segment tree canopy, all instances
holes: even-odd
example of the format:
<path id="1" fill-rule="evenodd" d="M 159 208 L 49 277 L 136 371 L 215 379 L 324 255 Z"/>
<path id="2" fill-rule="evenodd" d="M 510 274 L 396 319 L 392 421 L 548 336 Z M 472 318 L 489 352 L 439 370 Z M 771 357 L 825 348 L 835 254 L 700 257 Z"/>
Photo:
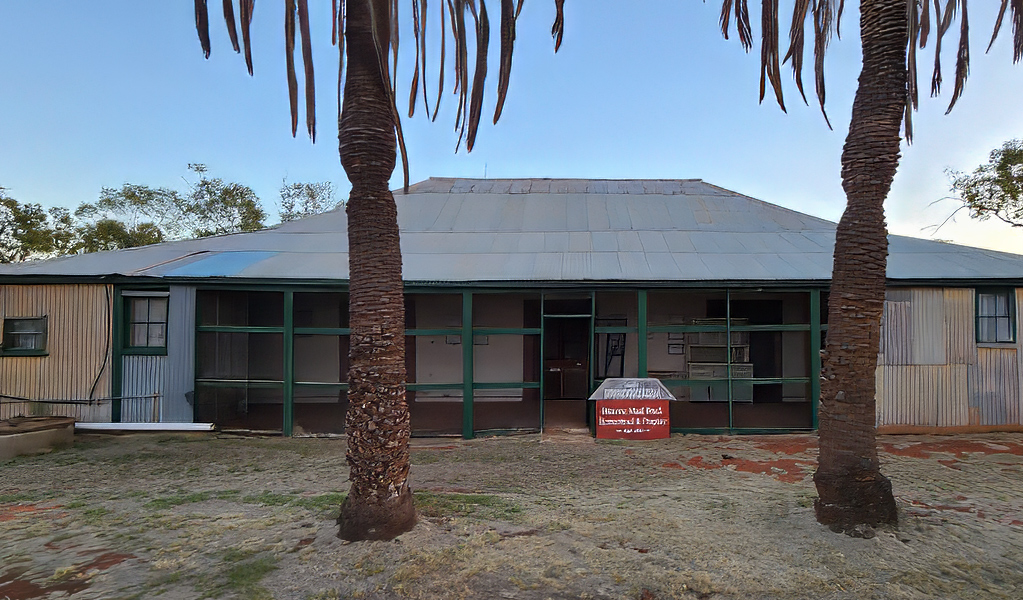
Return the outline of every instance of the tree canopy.
<path id="1" fill-rule="evenodd" d="M 208 168 L 199 162 L 187 166 L 198 178 L 188 182 L 185 191 L 126 182 L 119 187 L 103 187 L 96 202 L 81 204 L 73 211 L 63 207 L 45 208 L 38 204 L 21 202 L 11 197 L 0 186 L 0 264 L 80 253 L 124 249 L 162 242 L 263 229 L 268 215 L 254 191 L 246 185 L 207 176 Z M 288 221 L 328 211 L 336 207 L 333 185 L 329 182 L 285 183 L 280 188 L 281 222 Z"/>
<path id="2" fill-rule="evenodd" d="M 988 163 L 978 166 L 973 172 L 968 174 L 952 172 L 951 190 L 969 211 L 971 217 L 984 220 L 994 217 L 1014 227 L 1023 227 L 1023 140 L 1015 139 L 1005 142 L 1001 147 L 990 152 Z"/>

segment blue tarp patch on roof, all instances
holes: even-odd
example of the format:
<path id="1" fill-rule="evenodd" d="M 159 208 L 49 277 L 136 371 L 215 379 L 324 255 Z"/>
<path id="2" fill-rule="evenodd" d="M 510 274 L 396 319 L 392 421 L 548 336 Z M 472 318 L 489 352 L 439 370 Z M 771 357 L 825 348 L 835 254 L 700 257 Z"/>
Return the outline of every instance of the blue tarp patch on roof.
<path id="1" fill-rule="evenodd" d="M 267 251 L 236 251 L 234 252 L 220 252 L 191 263 L 166 272 L 163 276 L 182 277 L 228 277 L 240 275 L 242 271 L 257 263 L 275 256 L 280 253 Z"/>

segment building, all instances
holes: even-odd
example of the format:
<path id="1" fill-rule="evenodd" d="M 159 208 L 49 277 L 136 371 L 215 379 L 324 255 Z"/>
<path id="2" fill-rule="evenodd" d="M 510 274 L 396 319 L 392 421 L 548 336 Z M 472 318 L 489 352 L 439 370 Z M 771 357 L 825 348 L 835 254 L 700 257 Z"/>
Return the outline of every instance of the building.
<path id="1" fill-rule="evenodd" d="M 813 430 L 816 425 L 821 341 L 825 334 L 835 224 L 694 180 L 498 180 L 430 179 L 396 195 L 402 238 L 407 314 L 408 396 L 415 435 L 460 434 L 584 426 L 590 419 L 585 398 L 605 377 L 652 376 L 661 379 L 680 401 L 670 404 L 673 431 Z M 302 434 L 343 432 L 347 362 L 347 219 L 341 210 L 258 231 L 0 267 L 0 314 L 4 336 L 0 354 L 0 418 L 30 409 L 25 400 L 80 400 L 65 410 L 83 420 L 201 422 L 232 428 Z M 1020 343 L 1016 331 L 1023 280 L 1023 256 L 891 235 L 887 296 L 878 366 L 878 424 L 882 431 L 1021 429 Z"/>

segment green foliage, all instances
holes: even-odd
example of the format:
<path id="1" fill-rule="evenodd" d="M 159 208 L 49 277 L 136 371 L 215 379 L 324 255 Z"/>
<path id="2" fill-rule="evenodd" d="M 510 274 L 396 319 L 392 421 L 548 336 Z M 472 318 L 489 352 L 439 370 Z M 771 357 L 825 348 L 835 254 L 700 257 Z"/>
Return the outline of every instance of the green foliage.
<path id="1" fill-rule="evenodd" d="M 990 154 L 988 163 L 978 167 L 971 174 L 952 173 L 952 190 L 970 212 L 971 217 L 983 220 L 994 217 L 1014 227 L 1023 227 L 1023 140 L 1018 139 L 1005 142 L 1001 148 L 993 150 Z"/>
<path id="2" fill-rule="evenodd" d="M 220 178 L 211 179 L 206 177 L 207 166 L 199 163 L 189 164 L 189 169 L 199 176 L 199 180 L 192 185 L 187 204 L 185 214 L 193 220 L 192 234 L 197 238 L 236 232 L 255 231 L 263 228 L 266 216 L 259 199 L 251 188 L 237 183 L 226 183 Z"/>
<path id="3" fill-rule="evenodd" d="M 49 225 L 47 212 L 38 204 L 22 204 L 6 195 L 4 188 L 0 188 L 0 263 L 9 263 L 44 257 L 51 253 L 54 247 L 53 230 Z"/>
<path id="4" fill-rule="evenodd" d="M 279 191 L 281 200 L 280 211 L 280 216 L 282 223 L 326 212 L 332 210 L 342 204 L 334 200 L 334 188 L 332 182 L 298 183 L 289 184 L 285 178 Z"/>
<path id="5" fill-rule="evenodd" d="M 252 189 L 242 184 L 207 177 L 207 167 L 199 163 L 188 164 L 188 169 L 198 176 L 198 180 L 190 183 L 186 194 L 174 190 L 127 183 L 118 188 L 103 188 L 98 201 L 94 204 L 84 203 L 74 212 L 76 217 L 85 221 L 80 227 L 83 249 L 90 251 L 133 247 L 164 241 L 263 229 L 266 216 L 258 197 Z"/>

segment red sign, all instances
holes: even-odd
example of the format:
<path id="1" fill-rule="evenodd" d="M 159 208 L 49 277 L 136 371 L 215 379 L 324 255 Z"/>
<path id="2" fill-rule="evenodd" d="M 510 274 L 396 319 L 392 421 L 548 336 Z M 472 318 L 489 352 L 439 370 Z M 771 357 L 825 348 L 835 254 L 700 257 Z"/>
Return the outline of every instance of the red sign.
<path id="1" fill-rule="evenodd" d="M 596 437 L 603 439 L 647 440 L 668 438 L 670 434 L 670 422 L 667 400 L 596 400 Z"/>

